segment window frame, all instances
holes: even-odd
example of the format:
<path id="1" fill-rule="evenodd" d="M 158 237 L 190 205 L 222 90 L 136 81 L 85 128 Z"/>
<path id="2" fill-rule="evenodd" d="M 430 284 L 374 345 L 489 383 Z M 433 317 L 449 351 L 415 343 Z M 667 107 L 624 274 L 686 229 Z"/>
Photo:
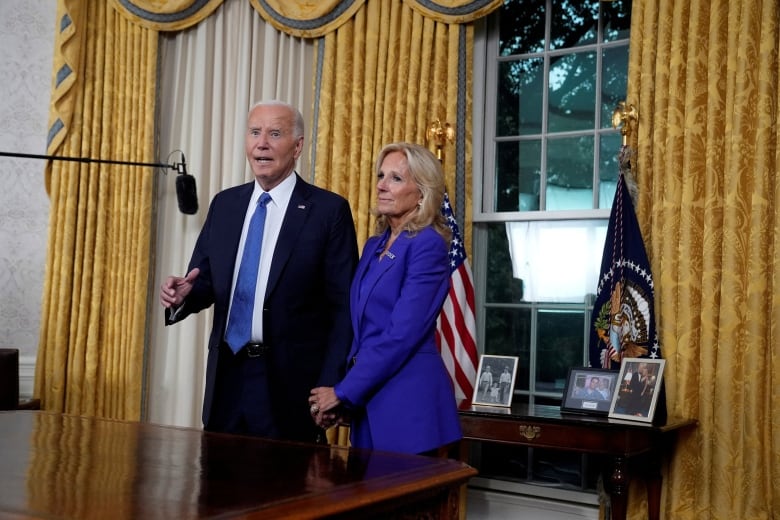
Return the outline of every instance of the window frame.
<path id="1" fill-rule="evenodd" d="M 498 92 L 498 63 L 524 56 L 540 57 L 538 53 L 501 56 L 499 50 L 497 15 L 493 13 L 475 24 L 474 53 L 474 77 L 485 81 L 473 81 L 473 135 L 482 137 L 474 140 L 473 157 L 472 239 L 475 291 L 477 338 L 479 353 L 484 355 L 486 327 L 484 310 L 490 307 L 508 306 L 514 308 L 532 308 L 529 380 L 529 391 L 515 390 L 516 394 L 526 394 L 531 404 L 535 395 L 545 398 L 562 397 L 552 393 L 535 391 L 538 345 L 535 326 L 539 309 L 584 310 L 586 329 L 591 318 L 592 303 L 551 303 L 525 302 L 521 304 L 486 303 L 488 244 L 488 231 L 486 225 L 493 223 L 568 220 L 597 220 L 608 221 L 611 208 L 569 210 L 505 211 L 488 211 L 484 208 L 495 208 L 493 197 L 495 184 L 496 146 L 499 141 L 520 141 L 527 137 L 509 138 L 496 136 L 496 105 L 486 93 Z M 596 42 L 578 46 L 574 52 L 571 48 L 549 50 L 549 43 L 542 54 L 545 65 L 545 71 L 549 71 L 550 57 L 577 52 L 594 51 L 597 58 L 595 85 L 598 90 L 602 84 L 603 51 L 611 47 L 626 46 L 625 38 L 603 42 L 603 18 L 600 18 Z M 555 138 L 579 135 L 591 135 L 600 140 L 601 136 L 619 134 L 619 129 L 602 126 L 601 99 L 596 98 L 594 128 L 583 131 L 549 133 L 547 127 L 547 110 L 543 111 L 543 132 L 541 136 L 542 182 L 546 184 L 546 156 L 548 141 Z M 597 205 L 599 180 L 600 146 L 597 140 L 594 144 L 593 175 L 593 206 Z M 549 73 L 545 73 L 543 94 L 545 104 L 548 98 Z M 548 15 L 545 24 L 545 40 L 549 42 L 551 21 Z M 545 207 L 545 189 L 540 192 L 540 206 Z M 583 360 L 587 359 L 587 342 L 583 347 Z M 549 10 L 553 0 L 546 0 L 545 10 Z"/>
<path id="2" fill-rule="evenodd" d="M 537 400 L 545 404 L 562 399 L 564 393 L 538 390 L 537 377 L 539 366 L 539 323 L 540 311 L 583 311 L 583 338 L 582 359 L 587 365 L 589 331 L 592 319 L 593 301 L 552 303 L 548 302 L 486 302 L 489 247 L 488 249 L 489 225 L 496 223 L 568 220 L 600 220 L 607 224 L 612 208 L 588 209 L 584 210 L 488 211 L 484 209 L 496 207 L 493 199 L 496 170 L 496 133 L 497 109 L 494 97 L 486 94 L 498 92 L 498 65 L 501 61 L 531 55 L 500 56 L 498 49 L 498 17 L 495 13 L 476 22 L 473 44 L 473 136 L 472 259 L 475 293 L 477 340 L 479 354 L 486 354 L 486 311 L 489 307 L 530 310 L 528 367 L 518 366 L 518 381 L 520 369 L 528 368 L 528 390 L 515 388 L 513 397 L 535 405 Z M 488 489 L 520 493 L 587 504 L 598 504 L 597 496 L 588 489 L 573 490 L 555 486 L 537 486 L 530 473 L 526 476 L 518 475 L 510 479 L 488 476 L 476 480 L 475 485 Z M 571 135 L 593 135 L 596 140 L 607 134 L 619 133 L 618 129 L 602 126 L 602 98 L 596 97 L 594 128 L 586 131 L 547 133 L 547 110 L 543 110 L 542 157 L 542 186 L 546 185 L 546 154 L 549 139 Z M 593 51 L 597 54 L 596 88 L 601 88 L 603 71 L 603 51 L 608 48 L 628 45 L 625 38 L 603 42 L 604 18 L 600 16 L 596 42 L 576 47 L 576 52 Z M 598 206 L 599 186 L 599 172 L 601 145 L 597 140 L 594 144 L 593 173 L 593 207 Z M 544 102 L 548 100 L 549 65 L 551 56 L 572 53 L 572 48 L 550 50 L 546 43 L 545 55 Z M 545 457 L 532 448 L 527 448 L 526 457 L 530 469 L 538 456 Z M 482 449 L 473 445 L 471 452 L 472 461 L 481 467 Z M 591 464 L 589 456 L 572 454 L 580 459 L 580 466 L 583 476 Z M 548 15 L 545 22 L 545 41 L 550 42 L 551 23 Z M 542 188 L 540 195 L 540 208 L 545 208 L 544 192 Z M 549 12 L 553 0 L 546 0 L 544 9 Z"/>

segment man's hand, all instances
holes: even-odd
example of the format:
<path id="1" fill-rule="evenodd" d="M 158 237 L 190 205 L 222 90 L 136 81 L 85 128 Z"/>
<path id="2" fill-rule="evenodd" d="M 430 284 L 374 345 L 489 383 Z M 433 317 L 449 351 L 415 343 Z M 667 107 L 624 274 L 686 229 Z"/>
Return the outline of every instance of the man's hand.
<path id="1" fill-rule="evenodd" d="M 161 286 L 160 293 L 160 301 L 163 307 L 168 308 L 175 306 L 179 306 L 190 292 L 196 279 L 200 272 L 198 268 L 194 268 L 184 277 L 169 276 Z"/>

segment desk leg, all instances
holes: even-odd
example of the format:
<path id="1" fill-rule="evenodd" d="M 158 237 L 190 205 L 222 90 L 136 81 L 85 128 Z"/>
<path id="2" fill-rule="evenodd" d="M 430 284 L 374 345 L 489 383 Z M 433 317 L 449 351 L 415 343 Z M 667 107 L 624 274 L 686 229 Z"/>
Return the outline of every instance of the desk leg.
<path id="1" fill-rule="evenodd" d="M 653 452 L 649 464 L 648 470 L 645 476 L 648 502 L 648 520 L 659 520 L 660 516 L 660 506 L 661 496 L 662 478 L 660 462 L 662 453 Z"/>
<path id="2" fill-rule="evenodd" d="M 611 516 L 612 520 L 625 520 L 627 513 L 627 501 L 629 485 L 629 477 L 627 461 L 624 457 L 615 457 L 612 462 L 612 471 L 609 481 L 609 489 L 611 508 Z"/>

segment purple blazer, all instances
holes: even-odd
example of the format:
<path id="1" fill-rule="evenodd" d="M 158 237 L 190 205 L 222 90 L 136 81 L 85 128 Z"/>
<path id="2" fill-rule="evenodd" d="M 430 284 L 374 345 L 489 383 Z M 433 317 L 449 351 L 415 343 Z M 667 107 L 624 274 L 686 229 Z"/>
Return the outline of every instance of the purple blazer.
<path id="1" fill-rule="evenodd" d="M 352 446 L 408 453 L 420 453 L 457 441 L 462 437 L 453 386 L 435 342 L 436 321 L 450 286 L 447 242 L 430 226 L 411 237 L 403 231 L 380 262 L 379 256 L 390 233 L 368 238 L 352 283 L 350 294 L 351 318 L 354 337 L 348 359 L 351 367 L 343 380 L 335 386 L 336 395 L 353 411 L 351 438 Z"/>

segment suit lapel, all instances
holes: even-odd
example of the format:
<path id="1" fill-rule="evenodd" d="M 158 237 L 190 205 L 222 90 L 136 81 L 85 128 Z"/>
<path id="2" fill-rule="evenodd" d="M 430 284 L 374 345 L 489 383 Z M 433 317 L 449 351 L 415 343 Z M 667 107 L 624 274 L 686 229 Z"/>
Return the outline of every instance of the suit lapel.
<path id="1" fill-rule="evenodd" d="M 280 275 L 292 252 L 312 207 L 311 194 L 308 184 L 296 175 L 297 179 L 284 217 L 272 259 L 265 297 L 267 298 L 273 291 L 279 279 Z"/>
<path id="2" fill-rule="evenodd" d="M 353 314 L 353 325 L 355 331 L 359 330 L 360 323 L 366 304 L 370 300 L 372 292 L 376 289 L 383 277 L 397 262 L 401 262 L 405 255 L 408 244 L 406 232 L 402 233 L 391 246 L 387 254 L 380 262 L 377 258 L 376 250 L 380 248 L 386 238 L 377 240 L 365 249 L 356 274 L 356 280 L 360 281 L 352 285 L 352 301 L 356 304 Z"/>
<path id="3" fill-rule="evenodd" d="M 215 280 L 215 284 L 231 288 L 233 272 L 237 266 L 236 257 L 243 227 L 244 220 L 254 187 L 254 182 L 250 182 L 235 190 L 232 200 L 228 200 L 222 205 L 228 209 L 220 219 L 218 229 L 216 229 L 215 248 L 233 254 L 213 254 L 211 258 L 222 263 L 214 272 L 213 276 L 227 277 L 225 279 Z"/>

